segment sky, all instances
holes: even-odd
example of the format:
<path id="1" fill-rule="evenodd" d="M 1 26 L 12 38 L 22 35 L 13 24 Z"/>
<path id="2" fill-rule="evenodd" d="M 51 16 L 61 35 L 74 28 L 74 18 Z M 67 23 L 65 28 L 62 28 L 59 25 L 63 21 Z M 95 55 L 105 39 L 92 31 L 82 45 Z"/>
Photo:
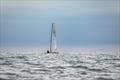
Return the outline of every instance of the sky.
<path id="1" fill-rule="evenodd" d="M 26 46 L 30 47 L 31 46 L 49 46 L 51 26 L 54 22 L 57 28 L 57 40 L 58 46 L 81 46 L 102 45 L 120 45 L 120 0 L 0 0 L 0 47 L 9 47 Z"/>

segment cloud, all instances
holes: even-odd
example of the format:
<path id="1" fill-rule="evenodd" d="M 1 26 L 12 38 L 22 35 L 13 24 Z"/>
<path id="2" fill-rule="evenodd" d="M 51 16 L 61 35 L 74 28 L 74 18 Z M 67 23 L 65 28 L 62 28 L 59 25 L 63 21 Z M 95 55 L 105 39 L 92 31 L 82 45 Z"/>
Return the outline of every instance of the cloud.
<path id="1" fill-rule="evenodd" d="M 71 13 L 72 15 L 72 13 L 79 14 L 86 14 L 86 13 L 88 14 L 90 12 L 94 12 L 94 14 L 97 13 L 97 14 L 99 13 L 101 14 L 112 13 L 116 15 L 119 15 L 120 12 L 119 7 L 120 3 L 119 0 L 73 0 L 75 1 L 71 0 L 1 0 L 1 10 L 3 7 L 3 9 L 7 8 L 11 9 L 20 8 L 30 8 L 42 10 L 46 11 L 44 10 L 51 12 L 49 11 L 57 12 L 65 14 Z"/>

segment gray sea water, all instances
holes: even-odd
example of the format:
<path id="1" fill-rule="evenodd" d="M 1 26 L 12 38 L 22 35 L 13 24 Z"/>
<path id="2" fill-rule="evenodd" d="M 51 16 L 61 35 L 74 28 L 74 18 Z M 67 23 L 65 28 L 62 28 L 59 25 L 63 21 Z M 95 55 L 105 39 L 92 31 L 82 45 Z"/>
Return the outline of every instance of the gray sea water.
<path id="1" fill-rule="evenodd" d="M 106 51 L 93 51 L 83 52 L 85 51 L 77 52 L 61 52 L 58 54 L 47 54 L 43 52 L 34 50 L 12 49 L 2 49 L 4 48 L 0 49 L 0 80 L 120 80 L 120 50 Z"/>

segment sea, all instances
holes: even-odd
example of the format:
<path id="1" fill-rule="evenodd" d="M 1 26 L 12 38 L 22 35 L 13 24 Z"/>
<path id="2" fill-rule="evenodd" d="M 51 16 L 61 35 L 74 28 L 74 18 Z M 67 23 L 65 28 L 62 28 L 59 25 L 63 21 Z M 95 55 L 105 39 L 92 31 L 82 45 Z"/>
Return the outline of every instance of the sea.
<path id="1" fill-rule="evenodd" d="M 65 50 L 63 49 L 62 48 L 59 52 L 59 54 L 46 53 L 46 51 L 42 49 L 38 48 L 0 48 L 0 80 L 120 80 L 120 47 L 116 47 L 118 48 L 108 48 L 90 49 L 82 49 L 78 48 L 78 50 L 73 49 L 69 48 Z"/>

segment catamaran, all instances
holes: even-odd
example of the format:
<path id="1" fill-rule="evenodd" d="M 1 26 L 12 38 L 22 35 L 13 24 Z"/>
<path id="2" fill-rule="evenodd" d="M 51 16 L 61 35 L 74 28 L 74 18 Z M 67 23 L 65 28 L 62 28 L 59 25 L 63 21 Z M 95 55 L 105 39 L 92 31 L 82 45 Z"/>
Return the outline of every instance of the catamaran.
<path id="1" fill-rule="evenodd" d="M 56 28 L 55 23 L 52 23 L 51 33 L 50 44 L 50 50 L 51 51 L 47 50 L 47 53 L 59 53 L 57 51 L 57 47 L 56 34 Z"/>

